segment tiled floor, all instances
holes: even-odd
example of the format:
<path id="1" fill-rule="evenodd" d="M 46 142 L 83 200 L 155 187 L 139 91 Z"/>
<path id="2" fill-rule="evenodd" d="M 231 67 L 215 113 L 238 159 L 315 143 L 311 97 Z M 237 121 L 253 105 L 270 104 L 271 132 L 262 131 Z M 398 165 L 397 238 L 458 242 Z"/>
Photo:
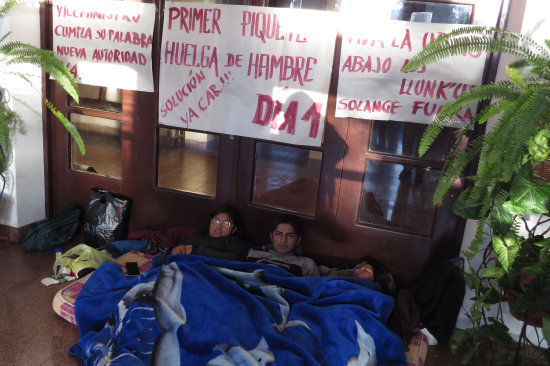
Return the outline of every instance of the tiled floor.
<path id="1" fill-rule="evenodd" d="M 0 365 L 19 366 L 68 366 L 81 364 L 79 359 L 68 355 L 68 348 L 78 341 L 79 334 L 77 328 L 55 314 L 52 308 L 52 298 L 63 285 L 55 285 L 47 287 L 41 284 L 40 280 L 53 272 L 54 252 L 27 252 L 18 244 L 0 241 L 0 258 L 4 261 L 0 267 L 0 275 L 2 279 L 0 285 Z"/>
<path id="2" fill-rule="evenodd" d="M 0 257 L 4 261 L 0 268 L 0 273 L 2 280 L 0 287 L 0 313 L 0 365 L 19 366 L 62 366 L 81 365 L 81 359 L 68 355 L 68 348 L 78 342 L 79 334 L 76 326 L 72 325 L 55 314 L 52 308 L 52 300 L 55 293 L 65 285 L 54 285 L 47 287 L 40 283 L 41 279 L 51 274 L 54 258 L 54 252 L 27 252 L 18 244 L 0 241 Z M 459 357 L 452 355 L 447 348 L 434 346 L 429 348 L 425 366 L 449 366 L 460 365 Z M 67 245 L 63 250 L 69 249 L 72 245 Z"/>

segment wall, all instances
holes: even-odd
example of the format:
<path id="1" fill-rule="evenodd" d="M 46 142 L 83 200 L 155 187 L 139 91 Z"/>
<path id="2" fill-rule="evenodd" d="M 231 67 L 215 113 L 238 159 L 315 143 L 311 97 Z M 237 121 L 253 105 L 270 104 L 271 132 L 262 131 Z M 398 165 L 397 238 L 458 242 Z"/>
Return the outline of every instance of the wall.
<path id="1" fill-rule="evenodd" d="M 33 88 L 25 81 L 17 77 L 2 75 L 0 85 L 8 90 L 11 97 L 9 103 L 19 116 L 22 122 L 18 129 L 16 136 L 14 158 L 12 165 L 6 175 L 6 187 L 3 196 L 0 201 L 0 224 L 13 228 L 19 228 L 45 217 L 44 166 L 42 124 L 41 79 L 41 70 L 36 67 L 24 67 L 18 66 L 16 71 L 26 73 L 33 84 Z M 4 31 L 8 30 L 13 31 L 8 40 L 25 42 L 36 46 L 40 46 L 40 29 L 38 1 L 29 1 L 18 5 L 10 11 L 6 19 L 0 20 L 0 30 Z"/>

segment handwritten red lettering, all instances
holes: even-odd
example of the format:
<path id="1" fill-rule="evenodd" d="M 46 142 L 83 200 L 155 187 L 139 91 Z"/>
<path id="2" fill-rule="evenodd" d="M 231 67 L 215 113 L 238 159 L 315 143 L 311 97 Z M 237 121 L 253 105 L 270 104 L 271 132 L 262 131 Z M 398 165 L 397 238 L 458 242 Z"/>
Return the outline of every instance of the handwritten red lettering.
<path id="1" fill-rule="evenodd" d="M 134 64 L 145 65 L 147 59 L 145 55 L 134 51 L 130 51 L 114 49 L 94 49 L 92 57 L 92 60 L 98 62 L 104 62 L 120 64 Z"/>
<path id="2" fill-rule="evenodd" d="M 104 29 L 99 29 L 101 30 L 96 30 L 97 36 L 95 37 L 96 39 L 105 40 L 106 36 L 106 30 Z"/>
<path id="3" fill-rule="evenodd" d="M 206 99 L 203 97 L 200 98 L 198 103 L 199 107 L 202 111 L 205 111 L 217 97 L 221 94 L 221 90 L 216 89 L 216 85 L 210 85 L 206 92 Z"/>
<path id="4" fill-rule="evenodd" d="M 452 94 L 454 98 L 468 90 L 475 88 L 477 85 L 458 83 L 435 80 L 427 80 L 423 79 L 417 80 L 409 80 L 404 78 L 402 80 L 399 92 L 400 95 L 413 95 L 447 100 L 448 98 L 446 92 L 448 92 Z"/>
<path id="5" fill-rule="evenodd" d="M 54 30 L 55 35 L 59 37 L 69 38 L 86 39 L 92 40 L 92 32 L 90 27 L 82 27 L 78 26 L 74 27 L 68 27 L 57 25 Z"/>
<path id="6" fill-rule="evenodd" d="M 366 71 L 370 73 L 386 73 L 390 71 L 391 65 L 391 58 L 387 58 L 382 61 L 380 57 L 376 57 L 376 66 L 373 68 L 372 56 L 368 56 L 366 59 L 361 56 L 355 56 L 349 55 L 342 67 L 342 72 L 346 71 L 351 72 L 360 72 L 362 73 Z"/>
<path id="7" fill-rule="evenodd" d="M 369 46 L 374 47 L 378 42 L 380 47 L 380 48 L 384 49 L 385 48 L 384 43 L 384 41 L 379 39 L 373 39 L 357 38 L 349 37 L 348 39 L 348 43 L 352 43 L 354 42 L 359 45 L 365 46 Z"/>
<path id="8" fill-rule="evenodd" d="M 152 43 L 152 35 L 148 35 L 144 33 L 131 32 L 127 31 L 120 31 L 113 29 L 108 29 L 108 40 L 115 43 L 123 43 L 132 44 L 138 46 L 142 48 L 148 48 Z"/>
<path id="9" fill-rule="evenodd" d="M 273 100 L 271 96 L 262 94 L 258 94 L 257 107 L 252 122 L 261 126 L 266 126 L 269 124 L 271 129 L 282 131 L 286 130 L 288 134 L 295 135 L 296 122 L 299 106 L 297 101 L 292 101 L 288 102 L 288 106 L 282 118 L 282 123 L 278 125 L 278 120 L 282 111 L 283 104 L 277 100 Z M 321 117 L 322 103 L 313 102 L 309 109 L 305 112 L 301 118 L 302 121 L 311 121 L 309 137 L 316 138 L 318 133 Z"/>
<path id="10" fill-rule="evenodd" d="M 314 80 L 309 76 L 312 69 L 317 62 L 316 58 L 306 57 L 279 56 L 264 54 L 258 54 L 250 53 L 247 76 L 252 76 L 256 79 L 263 78 L 266 80 L 274 78 L 274 77 L 280 81 L 290 81 L 297 82 L 302 86 L 306 83 Z M 278 69 L 278 77 L 276 72 Z"/>
<path id="11" fill-rule="evenodd" d="M 415 69 L 413 70 L 405 72 L 408 73 L 414 73 L 412 72 L 419 73 L 424 73 L 426 70 L 426 66 L 424 65 L 419 69 Z M 409 63 L 410 59 L 406 59 L 401 69 L 401 70 Z"/>
<path id="12" fill-rule="evenodd" d="M 56 5 L 55 9 L 56 7 L 58 17 L 73 18 L 91 19 L 102 20 L 121 20 L 135 23 L 139 23 L 141 16 L 142 15 L 138 13 L 134 14 L 128 14 L 108 13 L 100 11 L 85 11 L 77 9 L 74 9 L 59 5 Z"/>
<path id="13" fill-rule="evenodd" d="M 411 113 L 415 115 L 420 112 L 429 117 L 433 116 L 440 112 L 443 106 L 444 105 L 440 105 L 428 102 L 422 101 L 414 101 Z M 470 122 L 473 120 L 474 113 L 472 111 L 470 107 L 462 107 L 461 112 L 455 115 L 462 123 Z"/>
<path id="14" fill-rule="evenodd" d="M 265 126 L 272 120 L 273 114 L 273 102 L 272 98 L 268 95 L 258 94 L 258 98 L 256 110 L 252 122 L 253 123 L 263 126 Z"/>
<path id="15" fill-rule="evenodd" d="M 229 67 L 234 66 L 238 67 L 242 67 L 242 61 L 243 55 L 241 54 L 237 54 L 235 55 L 231 53 L 228 53 L 227 56 L 227 64 L 223 66 Z"/>
<path id="16" fill-rule="evenodd" d="M 57 46 L 56 51 L 56 55 L 61 56 L 68 56 L 81 59 L 86 60 L 87 57 L 85 48 L 80 48 L 68 46 Z"/>
<path id="17" fill-rule="evenodd" d="M 67 63 L 66 66 L 69 71 L 73 76 L 75 79 L 75 80 L 79 81 L 81 79 L 78 77 L 78 73 L 77 64 L 72 65 L 69 63 Z"/>
<path id="18" fill-rule="evenodd" d="M 399 101 L 393 101 L 389 100 L 385 101 L 377 100 L 354 100 L 356 99 L 349 100 L 344 98 L 338 101 L 337 109 L 342 110 L 358 111 L 363 112 L 371 113 L 378 112 L 382 112 L 392 114 L 397 114 L 397 109 L 403 107 L 399 103 Z"/>
<path id="19" fill-rule="evenodd" d="M 394 38 L 391 44 L 392 47 L 403 49 L 405 47 L 407 47 L 409 52 L 413 51 L 412 50 L 412 46 L 410 37 L 410 33 L 409 29 L 406 29 L 406 32 L 400 44 L 396 44 L 397 40 L 398 39 Z"/>
<path id="20" fill-rule="evenodd" d="M 302 117 L 301 120 L 306 121 L 311 120 L 310 130 L 309 133 L 309 137 L 313 138 L 317 138 L 321 117 L 322 103 L 313 102 L 311 106 Z"/>
<path id="21" fill-rule="evenodd" d="M 278 128 L 279 131 L 283 131 L 286 129 L 287 133 L 294 136 L 295 132 L 296 121 L 298 106 L 298 101 L 291 101 L 284 114 L 283 122 Z"/>
<path id="22" fill-rule="evenodd" d="M 247 36 L 259 38 L 264 44 L 268 39 L 273 40 L 283 40 L 287 39 L 290 42 L 306 43 L 307 39 L 298 33 L 294 37 L 294 32 L 291 32 L 287 35 L 281 30 L 280 15 L 260 11 L 256 12 L 246 11 L 242 11 L 241 34 L 243 37 Z"/>
<path id="23" fill-rule="evenodd" d="M 172 29 L 173 26 L 178 26 L 178 19 L 179 21 L 179 29 L 183 30 L 187 33 L 191 33 L 195 32 L 202 33 L 215 33 L 222 34 L 218 22 L 221 17 L 221 9 L 205 9 L 181 7 L 170 7 L 168 11 L 169 15 L 168 24 L 168 29 Z"/>
<path id="24" fill-rule="evenodd" d="M 200 45 L 167 41 L 166 44 L 164 58 L 164 63 L 193 67 L 208 68 L 206 69 L 214 68 L 217 76 L 219 76 L 218 69 L 218 65 L 217 48 L 206 45 Z"/>
<path id="25" fill-rule="evenodd" d="M 188 108 L 184 115 L 182 116 L 180 116 L 180 120 L 187 126 L 191 123 L 192 123 L 193 118 L 199 118 L 199 116 L 194 110 L 192 107 L 188 107 Z"/>
<path id="26" fill-rule="evenodd" d="M 432 33 L 434 32 L 425 32 L 423 36 L 422 47 L 425 48 L 428 43 L 432 41 L 436 38 L 442 35 L 443 35 L 447 34 L 443 32 Z M 463 54 L 463 56 L 467 56 L 467 55 L 473 58 L 478 58 L 482 56 L 483 55 L 483 51 L 477 51 L 479 52 L 472 53 L 470 52 L 466 54 Z"/>

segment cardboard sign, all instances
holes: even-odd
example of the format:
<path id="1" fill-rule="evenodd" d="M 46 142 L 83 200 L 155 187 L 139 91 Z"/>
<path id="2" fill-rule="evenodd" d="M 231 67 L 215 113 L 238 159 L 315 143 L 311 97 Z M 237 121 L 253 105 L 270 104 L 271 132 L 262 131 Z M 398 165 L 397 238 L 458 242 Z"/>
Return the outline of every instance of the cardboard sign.
<path id="1" fill-rule="evenodd" d="M 151 57 L 155 10 L 154 4 L 149 4 L 126 1 L 118 1 L 96 0 L 92 2 L 76 0 L 67 1 L 61 0 L 53 0 L 52 6 L 53 18 L 53 50 L 57 57 L 66 64 L 79 83 L 133 90 L 154 91 Z"/>
<path id="2" fill-rule="evenodd" d="M 161 53 L 159 88 L 159 124 L 279 141 L 298 145 L 321 146 L 337 26 L 336 15 L 330 12 L 282 8 L 271 8 L 229 5 L 213 5 L 192 3 L 168 2 L 165 7 Z"/>
<path id="3" fill-rule="evenodd" d="M 436 24 L 388 20 L 368 22 L 354 21 L 350 19 L 343 23 L 347 27 L 343 30 L 336 111 L 336 117 L 353 117 L 372 120 L 391 120 L 422 123 L 430 123 L 442 106 L 466 91 L 481 84 L 486 55 L 481 52 L 455 56 L 407 73 L 401 73 L 402 67 L 428 43 L 437 36 L 464 25 Z M 475 114 L 475 105 L 463 109 L 457 117 L 458 127 L 470 122 Z"/>

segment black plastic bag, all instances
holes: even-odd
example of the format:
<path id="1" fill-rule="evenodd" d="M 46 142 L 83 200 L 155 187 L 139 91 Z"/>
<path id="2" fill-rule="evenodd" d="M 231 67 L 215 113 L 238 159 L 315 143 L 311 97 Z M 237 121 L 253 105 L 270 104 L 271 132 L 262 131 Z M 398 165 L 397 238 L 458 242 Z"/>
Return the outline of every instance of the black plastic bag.
<path id="1" fill-rule="evenodd" d="M 83 233 L 83 240 L 85 244 L 94 247 L 103 247 L 112 241 L 127 239 L 129 218 L 132 199 L 123 195 L 108 190 L 95 187 L 91 189 L 88 207 L 85 218 Z"/>

